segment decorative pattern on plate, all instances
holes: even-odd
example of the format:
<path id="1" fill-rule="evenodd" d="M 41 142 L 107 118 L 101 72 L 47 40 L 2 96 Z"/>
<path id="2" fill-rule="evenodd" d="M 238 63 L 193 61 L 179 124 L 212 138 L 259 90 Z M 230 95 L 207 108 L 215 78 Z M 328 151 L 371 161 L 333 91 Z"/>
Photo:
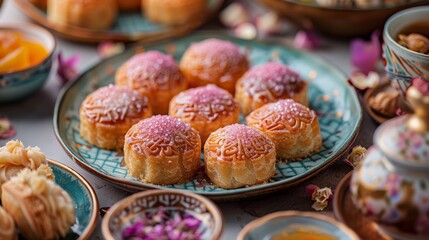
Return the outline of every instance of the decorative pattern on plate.
<path id="1" fill-rule="evenodd" d="M 178 185 L 160 186 L 142 183 L 128 174 L 124 166 L 121 166 L 122 157 L 120 153 L 97 148 L 90 145 L 79 136 L 79 107 L 84 98 L 90 93 L 101 86 L 105 86 L 113 82 L 113 69 L 117 68 L 124 62 L 136 53 L 136 50 L 130 50 L 104 61 L 90 69 L 66 89 L 65 89 L 57 102 L 54 119 L 55 131 L 60 142 L 78 164 L 94 174 L 119 186 L 134 189 L 167 188 L 184 189 L 219 199 L 236 198 L 241 198 L 251 195 L 255 195 L 279 189 L 301 181 L 311 175 L 316 173 L 337 159 L 347 148 L 357 134 L 362 117 L 362 111 L 355 92 L 346 82 L 346 77 L 341 73 L 323 61 L 306 54 L 281 45 L 263 43 L 237 39 L 216 34 L 200 33 L 176 40 L 146 47 L 146 49 L 164 51 L 174 44 L 176 50 L 173 56 L 178 60 L 191 43 L 212 37 L 221 38 L 231 41 L 243 48 L 247 48 L 249 58 L 252 64 L 262 64 L 268 62 L 273 55 L 279 56 L 279 60 L 298 72 L 305 79 L 312 79 L 309 84 L 310 108 L 315 110 L 318 115 L 323 141 L 323 146 L 319 152 L 299 162 L 277 163 L 275 174 L 269 183 L 243 188 L 228 190 L 215 187 L 201 173 L 192 181 Z"/>

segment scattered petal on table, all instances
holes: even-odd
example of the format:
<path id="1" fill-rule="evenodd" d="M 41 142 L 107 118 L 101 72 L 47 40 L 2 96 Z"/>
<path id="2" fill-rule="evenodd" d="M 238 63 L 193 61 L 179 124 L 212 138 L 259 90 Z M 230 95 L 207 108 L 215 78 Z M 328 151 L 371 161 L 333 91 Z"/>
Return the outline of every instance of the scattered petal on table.
<path id="1" fill-rule="evenodd" d="M 106 41 L 108 42 L 103 42 L 98 45 L 97 50 L 98 53 L 101 58 L 107 58 L 114 55 L 118 54 L 124 51 L 125 49 L 125 44 L 120 42 L 116 43 L 110 41 Z"/>
<path id="2" fill-rule="evenodd" d="M 250 17 L 247 9 L 243 4 L 239 3 L 233 3 L 226 7 L 220 14 L 220 20 L 226 27 L 233 28 L 238 26 L 239 24 L 250 21 Z"/>
<path id="3" fill-rule="evenodd" d="M 316 33 L 311 31 L 306 31 L 302 30 L 298 32 L 297 33 L 294 39 L 293 44 L 294 47 L 300 49 L 306 49 L 311 50 L 320 47 L 320 39 Z"/>
<path id="4" fill-rule="evenodd" d="M 235 28 L 234 31 L 235 35 L 240 38 L 245 39 L 250 39 L 248 40 L 255 39 L 257 36 L 257 31 L 256 27 L 252 23 L 246 22 L 247 23 L 242 23 Z"/>
<path id="5" fill-rule="evenodd" d="M 351 152 L 344 161 L 349 165 L 354 168 L 358 166 L 365 157 L 367 152 L 367 149 L 361 146 L 357 146 L 353 148 Z"/>
<path id="6" fill-rule="evenodd" d="M 12 137 L 16 135 L 16 132 L 11 123 L 9 119 L 7 118 L 0 118 L 0 139 L 7 139 Z"/>
<path id="7" fill-rule="evenodd" d="M 363 91 L 369 88 L 373 88 L 377 86 L 381 82 L 380 77 L 380 75 L 376 72 L 371 71 L 366 75 L 365 73 L 361 72 L 356 72 L 352 73 L 349 79 L 349 82 L 351 85 L 359 90 Z"/>
<path id="8" fill-rule="evenodd" d="M 57 58 L 58 56 L 58 65 L 57 74 L 60 78 L 62 84 L 66 84 L 66 83 L 74 80 L 79 74 L 79 73 L 76 68 L 76 66 L 80 58 L 80 55 L 76 54 L 67 59 L 64 58 L 61 52 L 59 52 Z"/>
<path id="9" fill-rule="evenodd" d="M 356 39 L 351 42 L 351 61 L 354 66 L 360 71 L 367 74 L 371 71 L 375 70 L 378 63 L 380 59 L 380 53 L 381 49 L 379 39 L 379 32 L 375 31 L 371 36 L 371 41 L 367 42 L 362 39 Z"/>
<path id="10" fill-rule="evenodd" d="M 264 34 L 266 35 L 278 33 L 281 31 L 281 21 L 279 15 L 272 11 L 270 11 L 258 16 L 255 20 L 255 25 L 258 33 Z"/>
<path id="11" fill-rule="evenodd" d="M 326 187 L 324 188 L 320 188 L 313 192 L 312 199 L 312 200 L 316 202 L 312 205 L 312 208 L 318 211 L 322 211 L 323 210 L 327 207 L 329 200 L 331 200 L 333 195 L 331 188 Z"/>

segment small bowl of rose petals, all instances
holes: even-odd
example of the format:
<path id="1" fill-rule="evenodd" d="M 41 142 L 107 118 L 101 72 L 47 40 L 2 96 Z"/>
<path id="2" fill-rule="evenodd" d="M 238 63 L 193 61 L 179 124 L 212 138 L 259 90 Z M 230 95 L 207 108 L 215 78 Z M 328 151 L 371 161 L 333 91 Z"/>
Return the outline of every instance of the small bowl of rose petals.
<path id="1" fill-rule="evenodd" d="M 138 193 L 128 197 L 120 201 L 110 208 L 103 220 L 102 227 L 102 231 L 103 235 L 106 240 L 132 240 L 139 239 L 143 240 L 162 239 L 180 240 L 184 239 L 203 240 L 214 240 L 220 238 L 223 228 L 223 218 L 222 214 L 215 204 L 206 198 L 186 191 L 170 190 L 151 190 Z"/>

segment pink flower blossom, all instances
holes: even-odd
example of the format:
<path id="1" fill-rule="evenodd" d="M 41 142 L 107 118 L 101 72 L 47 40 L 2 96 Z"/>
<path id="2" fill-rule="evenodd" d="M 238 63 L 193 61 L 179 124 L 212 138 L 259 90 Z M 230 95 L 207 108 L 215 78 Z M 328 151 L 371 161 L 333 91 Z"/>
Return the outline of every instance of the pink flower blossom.
<path id="1" fill-rule="evenodd" d="M 371 71 L 374 71 L 380 59 L 381 48 L 379 40 L 379 32 L 375 31 L 371 36 L 371 41 L 367 42 L 361 39 L 355 39 L 352 41 L 350 46 L 351 50 L 351 61 L 354 66 L 363 73 L 367 74 Z"/>
<path id="2" fill-rule="evenodd" d="M 352 167 L 355 168 L 360 164 L 365 157 L 367 153 L 367 149 L 361 146 L 355 146 L 345 160 L 346 163 Z"/>
<path id="3" fill-rule="evenodd" d="M 58 59 L 58 65 L 57 74 L 59 77 L 61 81 L 62 85 L 74 80 L 79 74 L 79 73 L 76 68 L 76 66 L 80 58 L 80 55 L 76 54 L 67 59 L 64 59 L 61 52 L 59 52 L 57 57 Z"/>
<path id="4" fill-rule="evenodd" d="M 11 123 L 9 119 L 7 118 L 0 118 L 0 139 L 7 139 L 12 137 L 16 135 L 16 132 Z"/>
<path id="5" fill-rule="evenodd" d="M 367 74 L 366 74 L 362 72 L 353 72 L 350 76 L 349 80 L 348 81 L 352 86 L 359 90 L 364 91 L 370 88 L 374 88 L 375 87 L 381 82 L 379 74 L 376 72 L 371 71 Z"/>
<path id="6" fill-rule="evenodd" d="M 321 44 L 320 39 L 316 33 L 311 31 L 303 31 L 304 30 L 297 32 L 297 33 L 294 39 L 293 44 L 294 47 L 300 49 L 305 49 L 312 50 L 317 48 L 320 47 Z"/>
<path id="7" fill-rule="evenodd" d="M 324 188 L 320 188 L 315 185 L 311 184 L 307 186 L 306 187 L 306 194 L 311 197 L 312 200 L 315 201 L 311 207 L 317 211 L 321 211 L 325 209 L 328 205 L 329 201 L 332 200 L 333 196 L 333 192 L 330 188 L 326 187 Z"/>

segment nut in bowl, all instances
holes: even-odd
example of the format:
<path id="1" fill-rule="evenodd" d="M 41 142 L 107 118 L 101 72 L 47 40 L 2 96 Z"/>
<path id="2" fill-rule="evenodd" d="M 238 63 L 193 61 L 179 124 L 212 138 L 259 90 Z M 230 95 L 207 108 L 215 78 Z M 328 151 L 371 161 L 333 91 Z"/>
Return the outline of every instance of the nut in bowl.
<path id="1" fill-rule="evenodd" d="M 4 102 L 17 100 L 27 96 L 39 89 L 48 78 L 52 65 L 53 55 L 55 48 L 55 39 L 50 32 L 42 28 L 32 24 L 10 23 L 2 23 L 0 26 L 0 102 Z"/>
<path id="2" fill-rule="evenodd" d="M 110 208 L 103 220 L 102 227 L 102 232 L 105 240 L 134 239 L 219 239 L 223 229 L 223 217 L 221 213 L 214 203 L 204 197 L 186 191 L 168 190 L 152 190 L 135 194 L 120 201 Z"/>
<path id="3" fill-rule="evenodd" d="M 394 15 L 386 22 L 384 30 L 383 59 L 384 59 L 385 69 L 388 74 L 390 79 L 398 83 L 403 94 L 410 84 L 411 78 L 419 76 L 429 80 L 429 6 L 412 8 L 402 11 Z"/>

